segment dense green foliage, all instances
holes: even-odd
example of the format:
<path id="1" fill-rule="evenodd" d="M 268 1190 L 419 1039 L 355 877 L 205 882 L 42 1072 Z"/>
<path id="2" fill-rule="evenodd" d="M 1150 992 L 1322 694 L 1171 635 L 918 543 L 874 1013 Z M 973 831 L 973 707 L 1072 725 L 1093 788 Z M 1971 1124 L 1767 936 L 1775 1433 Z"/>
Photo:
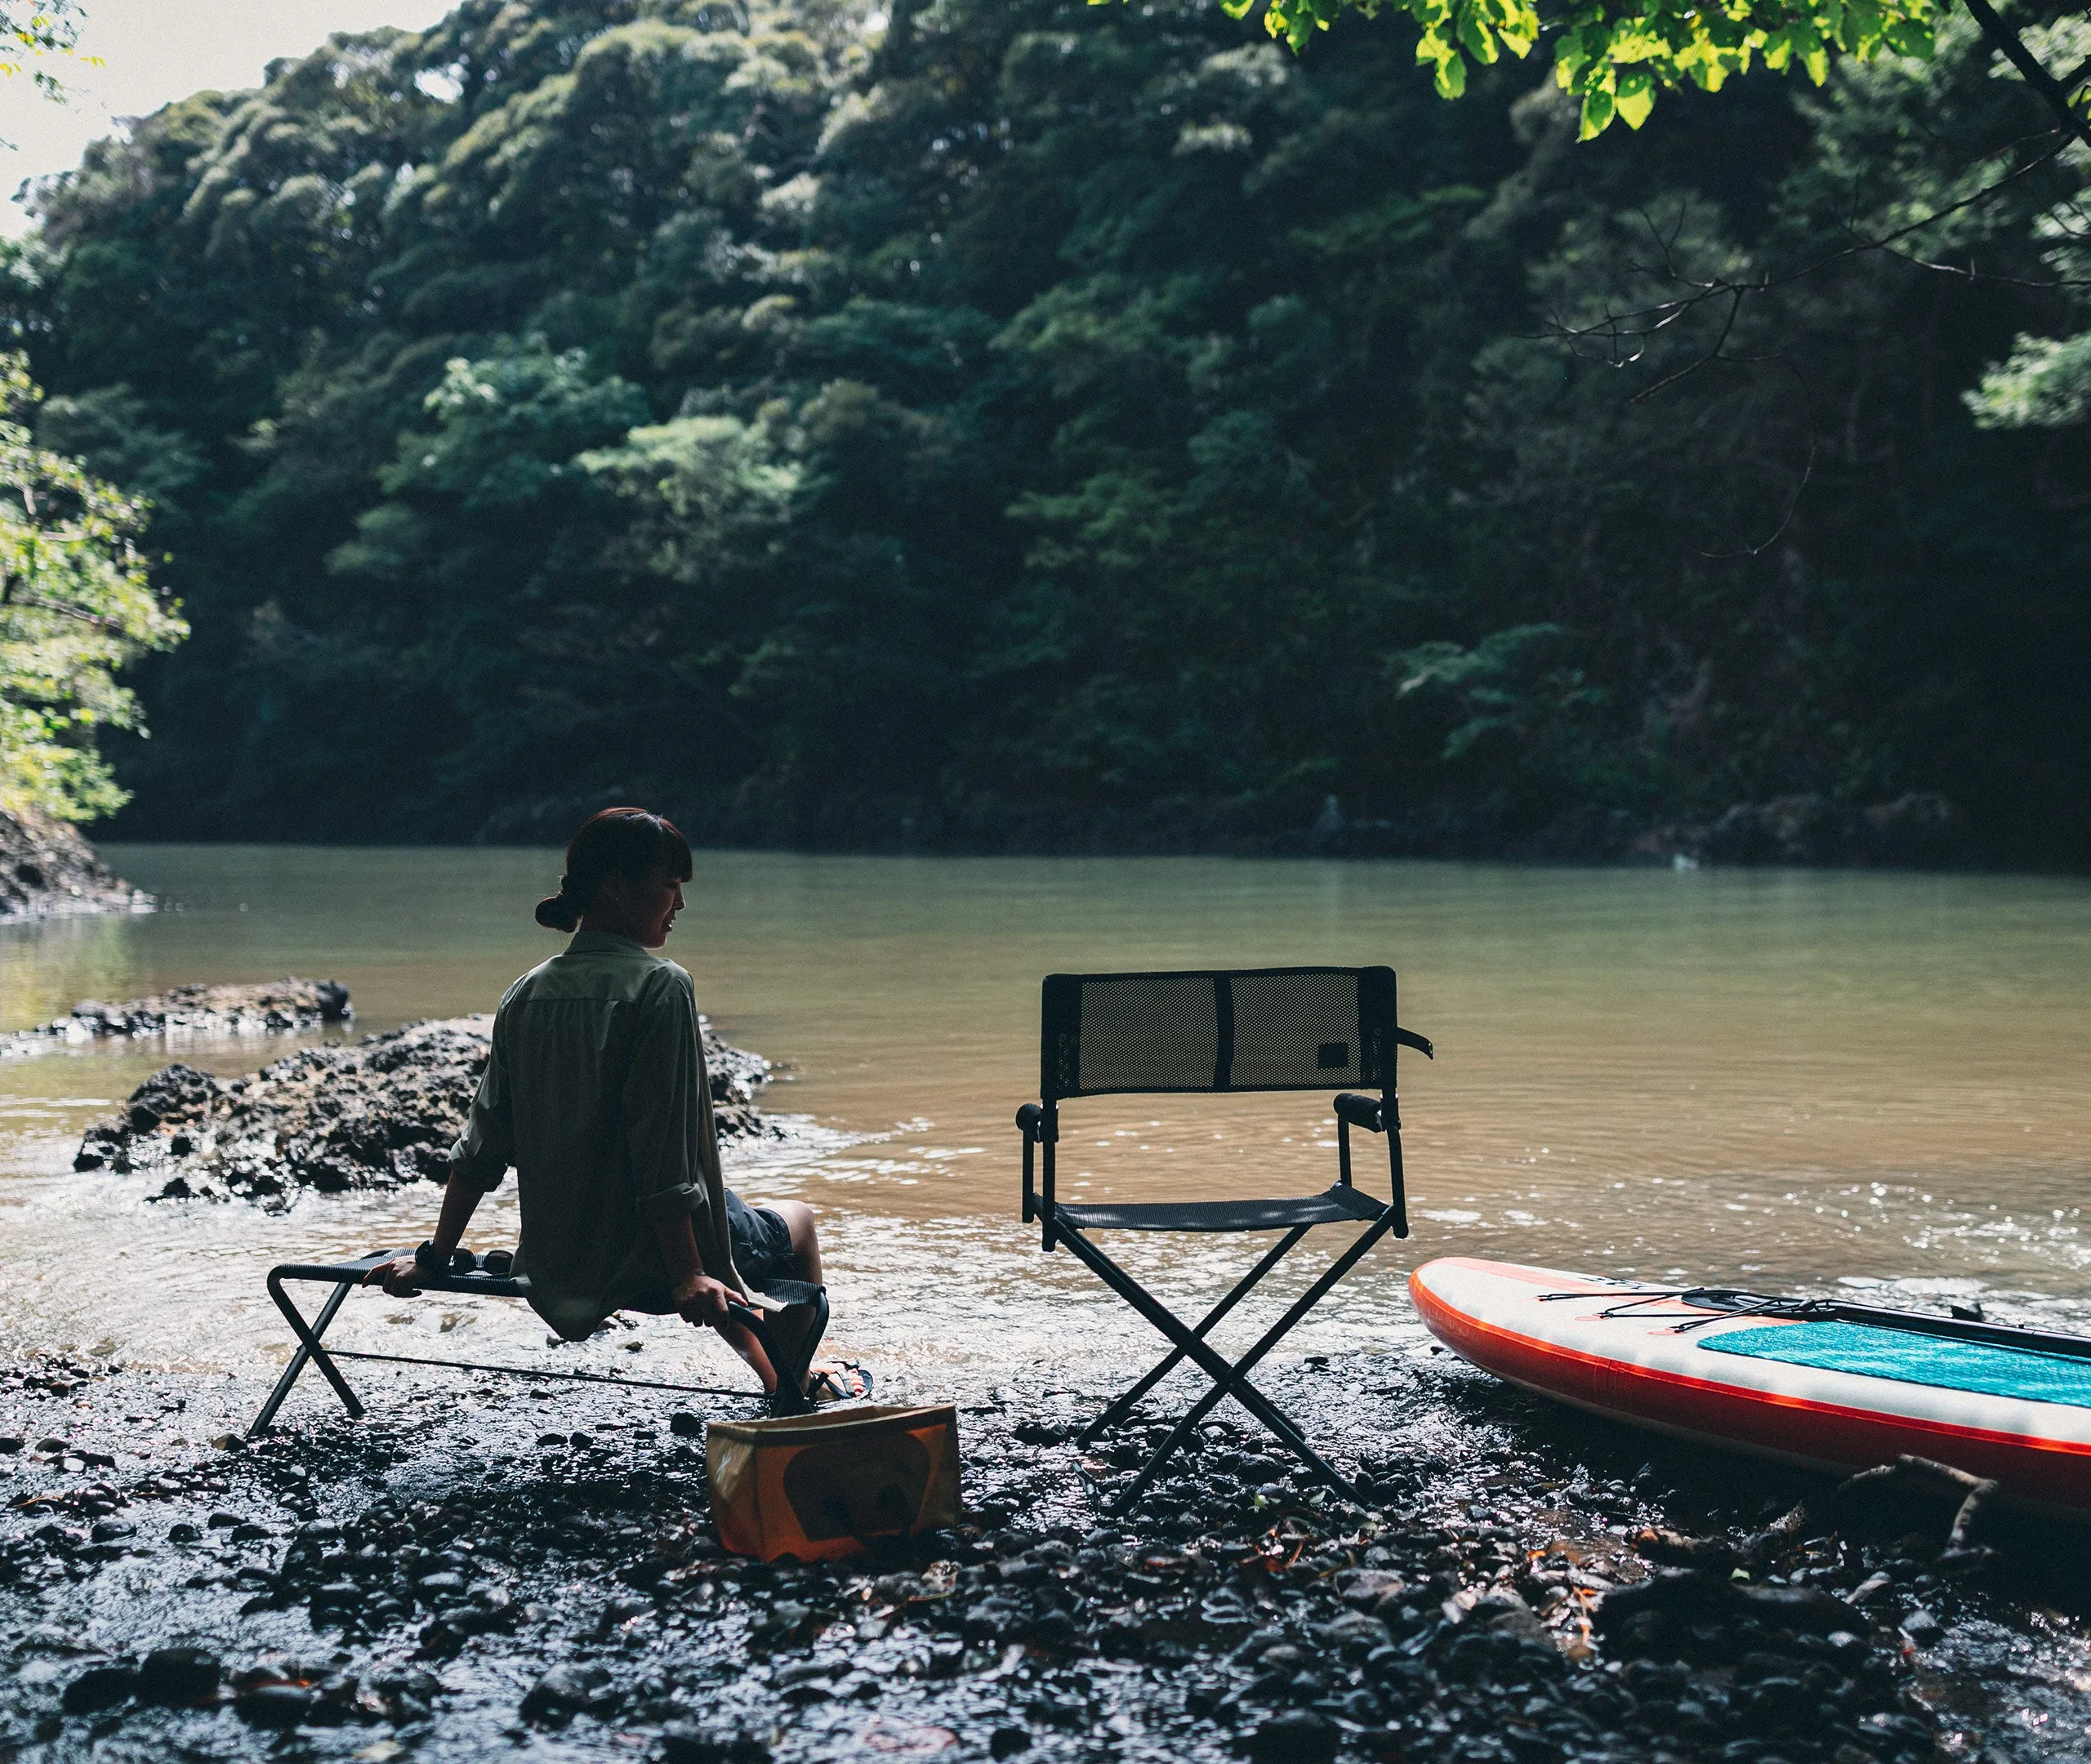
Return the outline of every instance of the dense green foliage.
<path id="1" fill-rule="evenodd" d="M 827 2 L 470 1 L 436 30 L 339 42 L 245 94 L 201 95 L 147 120 L 42 195 L 43 235 L 13 261 L 11 312 L 55 399 L 45 438 L 152 499 L 195 639 L 141 674 L 157 738 L 120 755 L 138 835 L 541 838 L 610 794 L 658 801 L 712 840 L 1025 844 L 1260 840 L 1312 823 L 1330 792 L 1396 848 L 1515 849 L 1801 790 L 1861 803 L 1936 788 L 1964 803 L 1998 849 L 2081 856 L 2091 733 L 2075 701 L 2084 635 L 2082 394 L 2063 383 L 2080 314 L 2047 260 L 2082 174 L 2065 158 L 1880 252 L 1847 247 L 1975 191 L 2052 119 L 1957 26 L 1930 62 L 1841 63 L 1821 89 L 1755 76 L 1665 103 L 1644 129 L 1577 145 L 1582 118 L 1534 58 L 1482 69 L 1456 105 L 1417 73 L 1407 20 L 1355 20 L 1295 55 L 1215 5 L 939 0 L 874 19 Z"/>
<path id="2" fill-rule="evenodd" d="M 145 527 L 145 507 L 67 457 L 37 445 L 31 426 L 42 397 L 19 353 L 0 356 L 0 808 L 15 813 L 34 808 L 64 819 L 87 819 L 112 813 L 126 801 L 96 744 L 104 729 L 142 731 L 134 694 L 116 683 L 117 672 L 147 650 L 170 648 L 187 633 L 180 618 L 154 592 L 135 541 Z"/>

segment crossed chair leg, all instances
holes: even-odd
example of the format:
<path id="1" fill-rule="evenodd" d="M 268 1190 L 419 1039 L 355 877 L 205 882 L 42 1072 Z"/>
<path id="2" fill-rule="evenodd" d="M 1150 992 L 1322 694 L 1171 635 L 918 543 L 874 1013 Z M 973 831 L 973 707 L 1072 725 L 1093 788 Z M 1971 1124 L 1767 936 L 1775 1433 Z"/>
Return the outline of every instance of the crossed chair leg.
<path id="1" fill-rule="evenodd" d="M 1356 1488 L 1320 1454 L 1293 1423 L 1248 1381 L 1248 1374 L 1380 1240 L 1393 1224 L 1389 1217 L 1370 1227 L 1240 1359 L 1229 1363 L 1205 1340 L 1210 1330 L 1304 1237 L 1308 1227 L 1294 1227 L 1195 1327 L 1185 1325 L 1079 1231 L 1062 1221 L 1053 1227 L 1055 1240 L 1064 1244 L 1102 1281 L 1174 1344 L 1171 1352 L 1109 1406 L 1077 1437 L 1083 1446 L 1125 1417 L 1145 1395 L 1187 1358 L 1213 1379 L 1213 1388 L 1198 1399 L 1126 1487 L 1105 1509 L 1115 1517 L 1129 1512 L 1210 1413 L 1230 1396 L 1260 1422 L 1318 1479 L 1344 1498 L 1354 1497 Z"/>

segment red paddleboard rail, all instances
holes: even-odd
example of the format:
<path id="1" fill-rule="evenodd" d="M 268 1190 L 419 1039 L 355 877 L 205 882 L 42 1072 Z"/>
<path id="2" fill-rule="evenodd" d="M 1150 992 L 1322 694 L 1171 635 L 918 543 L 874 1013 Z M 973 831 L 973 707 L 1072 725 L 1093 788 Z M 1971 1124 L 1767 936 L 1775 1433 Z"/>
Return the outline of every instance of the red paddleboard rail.
<path id="1" fill-rule="evenodd" d="M 1861 1409 L 1643 1366 L 1541 1339 L 1459 1311 L 1429 1290 L 1417 1271 L 1410 1276 L 1411 1295 L 1426 1326 L 1461 1357 L 1514 1383 L 1608 1417 L 1817 1468 L 1855 1470 L 1886 1463 L 1906 1452 L 1931 1457 L 1999 1481 L 2004 1494 L 2015 1499 L 2080 1511 L 2091 1507 L 2091 1446 Z"/>

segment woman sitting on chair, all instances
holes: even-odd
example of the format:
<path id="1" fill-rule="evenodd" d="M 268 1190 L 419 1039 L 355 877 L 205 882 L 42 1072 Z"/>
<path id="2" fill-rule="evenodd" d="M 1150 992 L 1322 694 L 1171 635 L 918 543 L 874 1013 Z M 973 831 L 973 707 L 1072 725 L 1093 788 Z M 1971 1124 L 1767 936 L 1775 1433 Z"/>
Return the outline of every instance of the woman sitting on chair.
<path id="1" fill-rule="evenodd" d="M 537 906 L 539 924 L 574 934 L 566 950 L 519 978 L 499 1003 L 488 1058 L 464 1134 L 453 1147 L 439 1226 L 430 1243 L 372 1269 L 366 1280 L 402 1297 L 414 1293 L 421 1268 L 446 1266 L 483 1194 L 497 1187 L 510 1165 L 516 1168 L 523 1223 L 515 1272 L 529 1276 L 532 1307 L 566 1340 L 582 1339 L 617 1309 L 679 1313 L 693 1325 L 717 1328 L 774 1393 L 781 1376 L 817 1400 L 868 1394 L 868 1380 L 854 1366 L 808 1374 L 813 1307 L 782 1308 L 757 1295 L 774 1281 L 823 1281 L 813 1212 L 796 1200 L 751 1208 L 724 1187 L 692 978 L 659 954 L 684 902 L 681 884 L 693 875 L 689 844 L 671 822 L 638 808 L 614 807 L 595 814 L 569 843 L 560 892 Z M 729 1303 L 769 1308 L 782 1367 L 729 1314 Z"/>

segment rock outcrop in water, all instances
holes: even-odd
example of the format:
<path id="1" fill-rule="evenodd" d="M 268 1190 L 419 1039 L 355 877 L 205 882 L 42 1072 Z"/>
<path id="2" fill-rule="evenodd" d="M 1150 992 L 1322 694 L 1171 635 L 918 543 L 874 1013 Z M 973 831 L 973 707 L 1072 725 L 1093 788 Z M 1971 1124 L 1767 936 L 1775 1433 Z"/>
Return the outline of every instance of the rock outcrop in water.
<path id="1" fill-rule="evenodd" d="M 30 809 L 15 813 L 0 811 L 0 923 L 46 917 L 153 911 L 157 900 L 114 874 L 76 828 Z"/>
<path id="2" fill-rule="evenodd" d="M 348 987 L 338 982 L 287 978 L 256 986 L 194 984 L 174 987 L 167 992 L 111 1005 L 91 1000 L 77 1003 L 65 1017 L 0 1038 L 0 1058 L 32 1054 L 105 1039 L 255 1035 L 310 1031 L 354 1018 Z"/>
<path id="3" fill-rule="evenodd" d="M 160 1199 L 244 1197 L 280 1210 L 308 1188 L 327 1192 L 386 1188 L 448 1175 L 444 1156 L 462 1129 L 488 1054 L 492 1017 L 485 1014 L 415 1024 L 346 1046 L 306 1047 L 243 1079 L 224 1080 L 180 1062 L 162 1068 L 136 1087 L 122 1112 L 89 1129 L 74 1160 L 75 1169 L 167 1173 Z M 703 1041 L 719 1131 L 723 1139 L 776 1134 L 753 1101 L 769 1069 L 766 1060 L 720 1040 L 706 1025 Z"/>

